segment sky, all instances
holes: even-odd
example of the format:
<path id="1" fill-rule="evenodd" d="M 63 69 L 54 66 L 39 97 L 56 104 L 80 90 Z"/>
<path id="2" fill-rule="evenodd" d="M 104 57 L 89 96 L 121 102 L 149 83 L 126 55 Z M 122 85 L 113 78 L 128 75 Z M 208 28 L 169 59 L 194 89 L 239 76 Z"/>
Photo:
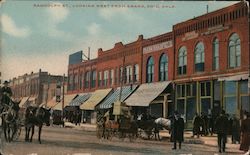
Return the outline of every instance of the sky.
<path id="1" fill-rule="evenodd" d="M 188 1 L 132 1 L 46 1 L 30 1 L 6 1 L 1 3 L 0 14 L 1 29 L 0 36 L 0 69 L 2 73 L 2 80 L 8 80 L 25 74 L 26 73 L 37 72 L 41 69 L 55 75 L 60 75 L 67 74 L 68 62 L 68 56 L 73 53 L 82 50 L 87 56 L 88 47 L 90 47 L 90 53 L 91 59 L 96 58 L 98 48 L 105 50 L 113 48 L 116 42 L 121 42 L 124 44 L 137 40 L 138 35 L 142 34 L 146 38 L 155 36 L 172 31 L 172 26 L 176 24 L 207 13 L 207 4 L 209 12 L 234 4 L 237 1 L 198 1 L 194 2 Z M 131 8 L 130 5 L 145 6 L 138 8 Z M 99 7 L 106 4 L 106 7 Z M 120 7 L 114 5 L 120 5 Z"/>

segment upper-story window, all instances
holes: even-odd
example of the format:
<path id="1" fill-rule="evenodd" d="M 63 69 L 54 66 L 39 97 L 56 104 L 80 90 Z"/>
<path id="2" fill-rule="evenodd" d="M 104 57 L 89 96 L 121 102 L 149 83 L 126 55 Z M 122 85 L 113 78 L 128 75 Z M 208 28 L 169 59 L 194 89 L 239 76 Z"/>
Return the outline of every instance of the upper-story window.
<path id="1" fill-rule="evenodd" d="M 139 80 L 139 65 L 137 64 L 135 65 L 134 66 L 134 82 L 138 82 Z"/>
<path id="2" fill-rule="evenodd" d="M 168 80 L 168 56 L 167 58 L 166 54 L 163 54 L 160 59 L 159 72 L 159 81 L 164 81 Z"/>
<path id="3" fill-rule="evenodd" d="M 179 49 L 178 54 L 178 74 L 181 75 L 186 74 L 187 62 L 187 50 L 185 46 L 183 46 Z"/>
<path id="4" fill-rule="evenodd" d="M 110 85 L 114 85 L 114 69 L 113 69 L 111 70 L 110 71 Z"/>
<path id="5" fill-rule="evenodd" d="M 85 78 L 84 81 L 85 79 L 84 86 L 85 88 L 89 88 L 90 74 L 90 72 L 88 70 L 85 74 Z"/>
<path id="6" fill-rule="evenodd" d="M 98 72 L 98 87 L 100 87 L 102 83 L 102 72 L 100 72 L 102 71 Z"/>
<path id="7" fill-rule="evenodd" d="M 108 86 L 109 72 L 110 71 L 106 70 L 105 69 L 104 74 L 103 86 Z"/>
<path id="8" fill-rule="evenodd" d="M 96 70 L 92 71 L 91 76 L 91 88 L 95 88 L 96 84 L 96 71 L 94 71 Z"/>
<path id="9" fill-rule="evenodd" d="M 229 57 L 229 68 L 235 68 L 240 66 L 241 64 L 241 48 L 239 35 L 236 33 L 234 33 L 230 36 L 229 41 L 228 53 Z"/>
<path id="10" fill-rule="evenodd" d="M 219 68 L 219 41 L 216 37 L 213 42 L 213 70 L 218 70 Z"/>
<path id="11" fill-rule="evenodd" d="M 126 83 L 128 83 L 132 82 L 132 66 L 127 66 L 126 69 L 126 75 L 125 78 L 126 76 L 125 80 L 126 78 Z"/>
<path id="12" fill-rule="evenodd" d="M 146 78 L 147 83 L 149 83 L 153 82 L 154 77 L 153 79 L 154 75 L 154 62 L 153 57 L 149 57 L 148 61 L 147 62 L 147 80 Z"/>
<path id="13" fill-rule="evenodd" d="M 196 45 L 195 50 L 195 71 L 198 72 L 204 71 L 204 62 L 205 58 L 204 45 L 202 42 L 200 42 Z"/>

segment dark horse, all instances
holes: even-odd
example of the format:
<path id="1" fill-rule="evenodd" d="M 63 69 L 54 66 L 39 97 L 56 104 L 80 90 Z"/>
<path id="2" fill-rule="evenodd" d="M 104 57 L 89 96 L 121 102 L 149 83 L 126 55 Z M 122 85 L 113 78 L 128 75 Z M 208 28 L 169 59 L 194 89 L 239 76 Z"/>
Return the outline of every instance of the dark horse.
<path id="1" fill-rule="evenodd" d="M 38 126 L 39 130 L 38 133 L 38 140 L 41 145 L 41 135 L 42 127 L 44 123 L 48 126 L 50 125 L 50 109 L 46 109 L 42 107 L 33 107 L 29 106 L 31 107 L 27 107 L 25 114 L 25 130 L 26 132 L 25 137 L 25 141 L 33 142 L 32 141 L 32 140 L 34 133 L 35 126 Z M 32 129 L 31 138 L 30 135 L 30 130 Z"/>
<path id="2" fill-rule="evenodd" d="M 19 105 L 20 101 L 18 102 L 13 101 L 11 100 L 9 104 L 10 105 L 4 104 L 3 105 L 3 111 L 1 115 L 2 117 L 2 124 L 4 132 L 4 135 L 7 142 L 12 142 L 15 135 L 17 132 L 17 123 L 19 108 L 20 110 Z"/>

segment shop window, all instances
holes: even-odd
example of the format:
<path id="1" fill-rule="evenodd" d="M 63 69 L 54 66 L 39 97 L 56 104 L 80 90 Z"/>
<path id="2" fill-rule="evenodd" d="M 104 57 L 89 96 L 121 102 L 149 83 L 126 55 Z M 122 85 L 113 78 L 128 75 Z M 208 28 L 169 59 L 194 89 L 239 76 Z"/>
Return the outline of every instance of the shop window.
<path id="1" fill-rule="evenodd" d="M 248 81 L 246 80 L 244 81 L 240 81 L 240 93 L 243 94 L 247 94 L 248 92 Z"/>
<path id="2" fill-rule="evenodd" d="M 149 58 L 147 62 L 147 83 L 149 83 L 153 82 L 154 72 L 154 62 L 153 57 L 149 57 Z"/>
<path id="3" fill-rule="evenodd" d="M 186 116 L 187 120 L 193 120 L 194 117 L 196 112 L 196 98 L 194 97 L 190 98 L 187 99 L 186 110 Z"/>
<path id="4" fill-rule="evenodd" d="M 185 46 L 183 46 L 179 49 L 178 56 L 178 74 L 181 75 L 186 74 L 187 62 L 187 50 Z"/>
<path id="5" fill-rule="evenodd" d="M 213 42 L 213 70 L 218 70 L 219 68 L 219 41 L 216 37 Z"/>
<path id="6" fill-rule="evenodd" d="M 185 100 L 183 99 L 178 99 L 177 102 L 177 111 L 180 113 L 178 114 L 184 115 L 185 113 Z"/>
<path id="7" fill-rule="evenodd" d="M 159 72 L 159 81 L 164 81 L 168 80 L 168 57 L 164 54 L 163 54 L 160 59 Z"/>
<path id="8" fill-rule="evenodd" d="M 202 42 L 200 42 L 196 45 L 195 50 L 195 70 L 196 72 L 200 72 L 204 71 L 204 62 L 205 58 L 204 45 Z"/>
<path id="9" fill-rule="evenodd" d="M 237 94 L 236 93 L 236 82 L 234 81 L 225 81 L 225 85 L 224 89 L 225 95 Z"/>
<path id="10" fill-rule="evenodd" d="M 128 83 L 132 82 L 132 66 L 127 66 L 126 69 L 126 83 Z"/>
<path id="11" fill-rule="evenodd" d="M 208 114 L 208 111 L 211 110 L 211 98 L 202 98 L 201 101 L 201 112 L 206 113 L 204 114 Z"/>

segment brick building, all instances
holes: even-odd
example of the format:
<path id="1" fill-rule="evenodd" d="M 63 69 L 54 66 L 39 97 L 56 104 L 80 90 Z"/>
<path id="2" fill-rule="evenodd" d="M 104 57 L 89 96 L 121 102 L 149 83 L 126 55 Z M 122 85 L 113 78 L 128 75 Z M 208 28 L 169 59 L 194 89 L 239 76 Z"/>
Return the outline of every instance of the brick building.
<path id="1" fill-rule="evenodd" d="M 13 92 L 13 98 L 20 99 L 21 101 L 21 106 L 26 103 L 32 104 L 35 105 L 45 104 L 55 96 L 56 86 L 59 82 L 62 82 L 63 76 L 50 75 L 48 72 L 45 72 L 40 69 L 39 72 L 35 73 L 31 72 L 30 74 L 25 74 L 16 78 L 13 78 L 10 82 L 10 86 Z M 66 77 L 64 81 L 67 81 Z"/>
<path id="2" fill-rule="evenodd" d="M 249 100 L 248 80 L 249 76 L 249 36 L 248 7 L 245 2 L 240 2 L 231 6 L 173 25 L 173 31 L 150 38 L 144 39 L 141 34 L 136 41 L 125 45 L 119 41 L 112 49 L 105 51 L 98 49 L 98 58 L 73 65 L 69 65 L 68 71 L 69 81 L 68 86 L 75 86 L 68 90 L 68 94 L 77 93 L 81 93 L 94 92 L 95 90 L 120 87 L 122 81 L 124 85 L 143 85 L 144 91 L 147 83 L 158 83 L 164 81 L 168 81 L 171 83 L 161 83 L 167 85 L 160 90 L 158 96 L 154 96 L 154 101 L 150 100 L 150 103 L 157 103 L 156 99 L 172 110 L 175 109 L 185 116 L 187 123 L 191 121 L 195 113 L 218 113 L 221 109 L 225 109 L 227 113 L 240 116 L 241 112 L 245 110 L 250 111 Z M 158 90 L 159 86 L 156 87 L 153 91 Z M 169 113 L 164 115 L 163 111 L 163 116 L 169 115 Z M 121 79 L 123 74 L 123 80 Z"/>

